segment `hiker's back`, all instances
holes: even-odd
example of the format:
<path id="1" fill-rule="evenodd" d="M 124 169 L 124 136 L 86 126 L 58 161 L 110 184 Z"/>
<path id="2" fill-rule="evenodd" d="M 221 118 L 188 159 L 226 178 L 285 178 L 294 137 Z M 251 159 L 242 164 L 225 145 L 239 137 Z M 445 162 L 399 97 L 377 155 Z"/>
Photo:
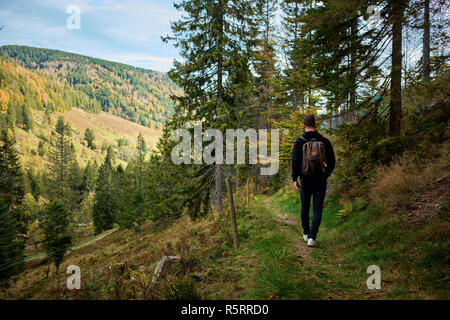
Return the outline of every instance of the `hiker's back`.
<path id="1" fill-rule="evenodd" d="M 295 140 L 292 156 L 292 180 L 296 182 L 299 177 L 303 180 L 327 180 L 335 168 L 335 157 L 333 148 L 329 140 L 316 131 L 307 131 Z"/>
<path id="2" fill-rule="evenodd" d="M 309 140 L 302 136 L 300 138 L 305 141 L 302 147 L 301 175 L 307 177 L 321 177 L 326 176 L 327 172 L 327 164 L 326 147 L 325 143 L 321 139 L 317 137 L 313 137 Z"/>

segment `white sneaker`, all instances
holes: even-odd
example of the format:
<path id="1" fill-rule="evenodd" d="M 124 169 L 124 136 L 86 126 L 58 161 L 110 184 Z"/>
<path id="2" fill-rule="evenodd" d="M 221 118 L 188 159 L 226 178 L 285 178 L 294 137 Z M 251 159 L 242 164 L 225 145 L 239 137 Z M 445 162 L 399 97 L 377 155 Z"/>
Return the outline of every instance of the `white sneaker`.
<path id="1" fill-rule="evenodd" d="M 304 234 L 303 233 L 303 238 L 305 242 L 308 242 L 308 236 Z"/>
<path id="2" fill-rule="evenodd" d="M 308 247 L 312 247 L 315 246 L 315 242 L 314 239 L 310 238 L 308 240 L 308 245 L 307 243 Z"/>

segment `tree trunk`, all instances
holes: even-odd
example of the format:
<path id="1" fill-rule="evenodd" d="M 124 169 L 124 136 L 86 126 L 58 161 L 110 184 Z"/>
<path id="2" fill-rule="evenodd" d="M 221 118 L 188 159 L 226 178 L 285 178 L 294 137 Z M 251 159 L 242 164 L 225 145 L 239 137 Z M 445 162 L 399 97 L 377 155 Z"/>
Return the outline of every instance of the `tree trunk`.
<path id="1" fill-rule="evenodd" d="M 350 99 L 349 103 L 351 111 L 349 113 L 348 117 L 350 122 L 356 121 L 355 109 L 357 102 L 357 79 L 356 62 L 357 64 L 356 57 L 356 41 L 358 29 L 358 20 L 354 17 L 351 24 L 351 43 L 352 49 L 350 57 L 350 66 L 351 82 L 352 80 L 350 94 L 349 100 Z"/>
<path id="2" fill-rule="evenodd" d="M 422 64 L 423 62 L 422 69 L 422 78 L 424 82 L 428 81 L 430 78 L 430 0 L 424 0 L 424 14 L 423 37 L 423 49 Z"/>
<path id="3" fill-rule="evenodd" d="M 246 185 L 246 200 L 247 208 L 250 212 L 250 185 L 249 180 L 251 179 L 247 178 Z"/>
<path id="4" fill-rule="evenodd" d="M 402 69 L 402 30 L 403 22 L 404 0 L 395 0 L 392 4 L 392 55 L 391 78 L 390 107 L 389 129 L 391 136 L 395 136 L 400 135 L 402 105 L 401 89 Z"/>
<path id="5" fill-rule="evenodd" d="M 253 190 L 253 194 L 255 194 L 255 195 L 259 193 L 259 185 L 258 180 L 260 167 L 258 162 L 255 166 L 254 164 L 254 179 Z"/>
<path id="6" fill-rule="evenodd" d="M 217 83 L 217 105 L 216 116 L 219 116 L 221 106 L 223 102 L 223 58 L 222 54 L 223 28 L 223 1 L 221 0 L 219 2 L 219 10 L 220 10 L 218 19 L 219 27 L 219 36 L 218 43 L 219 49 L 217 75 L 218 76 Z M 222 171 L 221 164 L 215 164 L 215 182 L 214 205 L 215 213 L 218 214 L 222 213 L 223 209 L 222 200 Z"/>

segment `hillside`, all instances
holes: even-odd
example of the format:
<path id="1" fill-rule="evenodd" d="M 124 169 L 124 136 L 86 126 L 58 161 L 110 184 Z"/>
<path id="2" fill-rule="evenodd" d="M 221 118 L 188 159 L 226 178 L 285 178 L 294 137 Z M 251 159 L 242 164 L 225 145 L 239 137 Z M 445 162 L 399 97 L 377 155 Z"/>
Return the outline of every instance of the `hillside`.
<path id="1" fill-rule="evenodd" d="M 83 134 L 87 127 L 94 131 L 98 141 L 98 145 L 106 144 L 115 145 L 120 138 L 128 140 L 130 144 L 134 144 L 139 133 L 142 133 L 147 144 L 151 149 L 155 146 L 159 136 L 161 135 L 161 131 L 149 128 L 108 113 L 104 112 L 97 114 L 89 113 L 81 109 L 75 108 L 68 112 L 61 114 L 72 126 L 72 128 Z"/>
<path id="2" fill-rule="evenodd" d="M 155 71 L 138 68 L 127 65 L 56 50 L 19 46 L 1 46 L 0 55 L 14 60 L 24 67 L 46 75 L 57 81 L 58 85 L 71 87 L 93 100 L 88 103 L 79 100 L 75 106 L 94 112 L 104 111 L 148 127 L 161 129 L 164 121 L 173 111 L 173 103 L 170 99 L 170 95 L 178 90 L 165 74 Z M 35 107 L 39 109 L 50 106 L 51 110 L 60 108 L 59 101 L 41 99 Z"/>
<path id="3" fill-rule="evenodd" d="M 22 162 L 25 168 L 42 169 L 47 161 L 48 155 L 52 145 L 51 134 L 57 119 L 61 114 L 72 127 L 73 135 L 72 140 L 81 165 L 85 165 L 89 160 L 101 162 L 106 149 L 110 145 L 115 148 L 118 160 L 124 164 L 131 159 L 134 154 L 134 144 L 139 133 L 144 134 L 144 139 L 149 147 L 153 148 L 161 134 L 160 125 L 154 125 L 150 128 L 115 115 L 101 111 L 100 103 L 83 92 L 74 88 L 63 81 L 56 80 L 51 76 L 36 70 L 30 70 L 12 61 L 8 58 L 0 57 L 0 129 L 13 128 L 17 143 L 17 148 L 22 158 Z M 94 150 L 83 145 L 85 129 L 91 129 L 94 133 L 98 148 Z M 42 148 L 39 155 L 38 148 Z"/>
<path id="4" fill-rule="evenodd" d="M 299 234 L 298 226 L 299 196 L 289 185 L 273 195 L 253 195 L 250 204 L 251 210 L 246 210 L 245 192 L 239 191 L 235 193 L 240 244 L 239 251 L 233 249 L 228 216 L 211 216 L 194 221 L 185 216 L 165 222 L 149 223 L 143 227 L 141 243 L 136 243 L 136 234 L 131 231 L 114 229 L 86 242 L 77 244 L 67 256 L 62 266 L 63 270 L 73 263 L 81 267 L 81 290 L 67 290 L 66 285 L 67 274 L 51 272 L 50 277 L 45 279 L 46 261 L 38 258 L 27 262 L 26 269 L 9 288 L 0 293 L 1 299 L 170 299 L 183 298 L 222 299 L 316 299 L 339 300 L 364 299 L 448 299 L 449 270 L 448 265 L 448 202 L 449 178 L 435 182 L 441 174 L 450 150 L 448 142 L 440 146 L 440 156 L 426 163 L 424 168 L 417 167 L 409 173 L 411 177 L 425 171 L 429 177 L 430 186 L 439 187 L 443 193 L 428 196 L 425 202 L 431 205 L 421 210 L 407 209 L 392 215 L 364 200 L 357 200 L 352 209 L 342 220 L 340 215 L 345 208 L 335 191 L 331 193 L 326 204 L 318 247 L 308 248 Z M 367 267 L 374 264 L 380 266 L 382 274 L 382 288 L 378 290 L 367 290 Z M 153 273 L 158 262 L 165 255 L 179 255 L 181 260 L 165 266 L 158 282 L 152 283 Z M 418 187 L 412 194 L 411 206 L 421 191 Z M 400 189 L 390 194 L 392 198 L 402 195 Z M 386 170 L 395 176 L 395 165 Z"/>
<path id="5" fill-rule="evenodd" d="M 33 129 L 28 131 L 21 128 L 16 127 L 15 132 L 17 145 L 17 149 L 22 157 L 22 162 L 25 168 L 43 169 L 48 159 L 48 153 L 51 148 L 51 134 L 57 117 L 61 115 L 71 126 L 73 135 L 72 139 L 80 165 L 86 165 L 88 161 L 96 161 L 100 164 L 103 159 L 106 147 L 110 145 L 116 150 L 117 158 L 123 165 L 134 156 L 134 144 L 139 133 L 142 133 L 146 142 L 150 149 L 154 147 L 161 132 L 104 112 L 97 114 L 90 113 L 78 108 L 75 108 L 68 112 L 62 113 L 58 112 L 51 116 L 50 124 L 44 112 L 36 110 L 32 111 L 33 122 L 34 124 Z M 83 144 L 84 134 L 87 128 L 91 129 L 94 133 L 98 149 L 89 148 Z M 39 155 L 38 152 L 40 142 L 46 152 L 44 155 Z"/>

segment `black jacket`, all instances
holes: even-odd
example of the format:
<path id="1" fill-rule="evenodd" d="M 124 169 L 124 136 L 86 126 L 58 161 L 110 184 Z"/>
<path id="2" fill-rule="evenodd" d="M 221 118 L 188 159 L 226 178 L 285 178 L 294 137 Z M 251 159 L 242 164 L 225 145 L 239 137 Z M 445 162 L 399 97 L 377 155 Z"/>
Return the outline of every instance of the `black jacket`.
<path id="1" fill-rule="evenodd" d="M 325 144 L 325 151 L 327 164 L 326 173 L 321 177 L 328 178 L 331 174 L 335 167 L 335 156 L 333 148 L 329 140 L 316 131 L 309 131 L 302 134 L 303 138 L 309 141 L 310 139 L 315 138 Z M 292 153 L 292 180 L 296 182 L 298 177 L 305 178 L 301 174 L 301 166 L 303 154 L 303 146 L 305 141 L 299 137 L 295 142 Z"/>

